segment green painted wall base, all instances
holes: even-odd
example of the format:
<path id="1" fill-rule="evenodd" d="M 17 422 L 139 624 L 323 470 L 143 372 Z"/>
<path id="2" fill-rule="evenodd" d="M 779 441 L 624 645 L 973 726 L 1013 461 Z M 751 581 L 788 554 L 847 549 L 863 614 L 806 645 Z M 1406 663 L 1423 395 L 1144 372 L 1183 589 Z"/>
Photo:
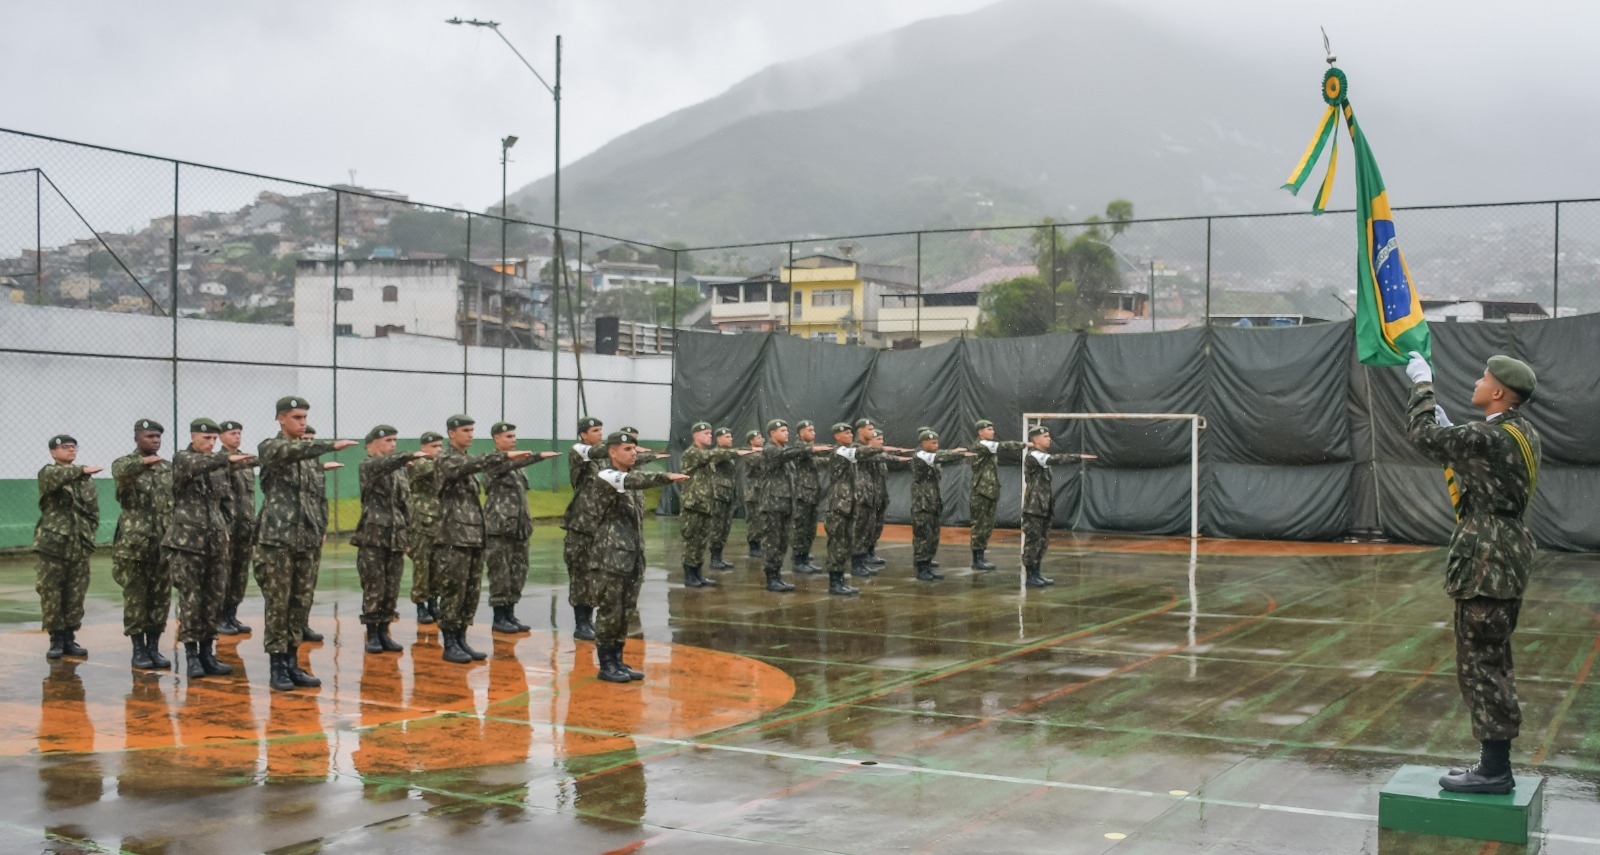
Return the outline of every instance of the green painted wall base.
<path id="1" fill-rule="evenodd" d="M 1402 767 L 1379 792 L 1379 827 L 1453 837 L 1527 844 L 1531 833 L 1540 830 L 1543 799 L 1543 781 L 1541 777 L 1516 775 L 1513 793 L 1505 795 L 1458 794 L 1441 790 L 1437 780 L 1449 771 L 1444 768 L 1409 765 Z"/>

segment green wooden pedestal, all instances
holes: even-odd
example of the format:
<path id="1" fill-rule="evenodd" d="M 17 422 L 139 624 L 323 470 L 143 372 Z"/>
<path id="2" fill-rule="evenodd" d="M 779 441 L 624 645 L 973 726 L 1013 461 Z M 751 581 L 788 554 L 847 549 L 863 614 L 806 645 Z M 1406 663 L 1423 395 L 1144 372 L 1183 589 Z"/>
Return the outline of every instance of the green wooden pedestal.
<path id="1" fill-rule="evenodd" d="M 1543 799 L 1542 777 L 1516 775 L 1514 792 L 1504 795 L 1458 794 L 1441 790 L 1437 780 L 1449 771 L 1443 768 L 1408 765 L 1402 767 L 1381 790 L 1379 802 L 1379 826 L 1385 828 L 1455 837 L 1527 844 L 1531 833 L 1540 830 Z"/>

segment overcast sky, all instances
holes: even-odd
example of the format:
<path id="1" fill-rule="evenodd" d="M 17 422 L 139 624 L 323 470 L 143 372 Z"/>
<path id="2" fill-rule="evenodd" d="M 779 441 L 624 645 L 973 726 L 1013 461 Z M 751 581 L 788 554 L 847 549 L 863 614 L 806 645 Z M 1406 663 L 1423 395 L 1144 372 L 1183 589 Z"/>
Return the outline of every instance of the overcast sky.
<path id="1" fill-rule="evenodd" d="M 546 175 L 552 162 L 550 97 L 490 31 L 443 24 L 450 15 L 493 19 L 547 79 L 554 69 L 553 36 L 565 35 L 563 154 L 568 163 L 634 127 L 717 94 L 761 68 L 928 17 L 977 9 L 991 0 L 444 0 L 353 0 L 256 4 L 165 0 L 161 2 L 0 0 L 0 76 L 7 84 L 0 126 L 321 183 L 349 181 L 408 193 L 413 199 L 480 209 L 498 200 L 498 138 L 519 135 L 509 178 L 513 189 Z M 1140 8 L 1149 18 L 1234 50 L 1282 55 L 1308 75 L 1308 99 L 1319 67 L 1316 24 L 1326 23 L 1347 66 L 1361 65 L 1361 80 L 1411 81 L 1418 96 L 1457 100 L 1468 111 L 1474 87 L 1550 101 L 1550 123 L 1529 132 L 1561 134 L 1567 110 L 1592 111 L 1597 102 L 1586 67 L 1600 23 L 1600 3 L 1352 0 L 1318 5 L 1270 0 L 1116 0 Z M 1298 135 L 1316 109 L 1312 100 L 1303 115 L 1284 117 Z"/>

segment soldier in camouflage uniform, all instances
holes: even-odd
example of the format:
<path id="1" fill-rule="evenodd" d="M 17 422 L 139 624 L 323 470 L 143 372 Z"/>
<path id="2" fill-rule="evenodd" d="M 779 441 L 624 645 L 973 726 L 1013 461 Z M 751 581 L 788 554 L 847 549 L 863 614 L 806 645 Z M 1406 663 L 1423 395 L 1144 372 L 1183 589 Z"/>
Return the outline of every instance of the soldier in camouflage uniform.
<path id="1" fill-rule="evenodd" d="M 791 531 L 796 488 L 795 463 L 814 454 L 826 454 L 832 451 L 832 446 L 817 446 L 810 443 L 789 443 L 789 426 L 783 419 L 772 419 L 766 424 L 767 441 L 762 450 L 761 471 L 763 475 L 758 495 L 764 555 L 764 568 L 767 591 L 786 592 L 794 590 L 794 585 L 783 579 L 781 573 Z"/>
<path id="2" fill-rule="evenodd" d="M 216 660 L 214 647 L 220 609 L 227 590 L 229 536 L 231 531 L 233 491 L 228 475 L 230 465 L 248 466 L 254 459 L 246 454 L 223 455 L 215 452 L 220 426 L 210 419 L 200 418 L 190 424 L 191 444 L 174 455 L 173 470 L 174 505 L 171 519 L 161 544 L 179 599 L 179 638 L 185 649 L 187 676 L 191 679 L 232 674 L 232 667 Z"/>
<path id="3" fill-rule="evenodd" d="M 569 578 L 569 605 L 573 608 L 575 620 L 574 639 L 594 641 L 593 618 L 596 600 L 594 589 L 596 582 L 585 570 L 586 563 L 583 556 L 588 547 L 588 537 L 571 526 L 578 509 L 578 501 L 583 485 L 600 470 L 591 455 L 596 447 L 604 451 L 602 423 L 598 418 L 584 417 L 577 422 L 579 440 L 569 451 L 567 461 L 572 497 L 564 512 L 561 526 L 564 530 L 563 555 Z"/>
<path id="4" fill-rule="evenodd" d="M 853 555 L 860 556 L 860 565 L 871 567 L 887 563 L 873 553 L 873 549 L 877 539 L 876 525 L 880 486 L 879 469 L 884 463 L 881 459 L 860 458 L 856 467 L 856 507 L 853 538 Z M 864 417 L 855 421 L 855 444 L 858 449 L 872 448 L 875 439 L 879 436 L 873 419 Z"/>
<path id="5" fill-rule="evenodd" d="M 745 435 L 746 447 L 758 453 L 743 460 L 744 487 L 742 495 L 744 513 L 746 521 L 748 556 L 755 559 L 763 558 L 762 544 L 764 519 L 759 507 L 758 493 L 764 478 L 763 469 L 764 459 L 759 453 L 763 448 L 765 441 L 759 430 L 750 430 Z"/>
<path id="6" fill-rule="evenodd" d="M 995 427 L 992 421 L 984 419 L 976 422 L 977 444 L 973 449 L 974 457 L 971 468 L 970 495 L 971 534 L 970 541 L 974 570 L 993 570 L 997 566 L 986 559 L 986 549 L 995 524 L 995 517 L 1000 491 L 998 460 L 1000 454 L 1019 454 L 1028 447 L 1023 441 L 995 441 Z"/>
<path id="7" fill-rule="evenodd" d="M 914 558 L 917 580 L 930 581 L 942 579 L 942 575 L 934 572 L 934 560 L 938 549 L 943 508 L 940 467 L 962 462 L 974 455 L 963 448 L 940 452 L 938 434 L 929 427 L 919 431 L 918 438 L 921 448 L 911 456 L 910 465 L 912 474 L 911 501 Z"/>
<path id="8" fill-rule="evenodd" d="M 474 439 L 475 423 L 470 416 L 457 414 L 446 421 L 448 442 L 436 459 L 435 469 L 439 483 L 441 519 L 436 538 L 432 569 L 440 601 L 439 623 L 444 661 L 462 664 L 484 659 L 488 655 L 471 647 L 465 639 L 466 628 L 472 624 L 479 600 L 484 564 L 485 522 L 481 497 L 482 487 L 479 475 L 493 464 L 532 458 L 532 451 L 497 451 L 483 455 L 467 455 Z"/>
<path id="9" fill-rule="evenodd" d="M 808 454 L 795 459 L 793 463 L 794 481 L 793 532 L 792 536 L 793 568 L 796 573 L 816 574 L 822 570 L 811 563 L 811 551 L 816 537 L 817 509 L 822 496 L 822 487 L 818 462 L 814 455 Z M 815 423 L 809 420 L 802 420 L 796 426 L 797 446 L 814 447 L 816 436 Z"/>
<path id="10" fill-rule="evenodd" d="M 1050 467 L 1095 458 L 1095 456 L 1065 453 L 1049 454 L 1052 442 L 1051 433 L 1042 425 L 1036 425 L 1027 431 L 1030 445 L 1024 456 L 1023 465 L 1025 497 L 1022 510 L 1023 562 L 1026 574 L 1026 584 L 1030 587 L 1043 587 L 1054 584 L 1054 580 L 1042 576 L 1040 565 L 1048 547 L 1048 535 L 1054 516 L 1055 500 Z"/>
<path id="11" fill-rule="evenodd" d="M 83 605 L 89 580 L 89 558 L 94 550 L 99 520 L 97 492 L 91 477 L 102 468 L 76 466 L 77 440 L 63 434 L 52 437 L 47 444 L 53 461 L 38 472 L 40 518 L 34 531 L 34 549 L 39 555 L 36 589 L 40 597 L 42 626 L 50 634 L 51 644 L 46 656 L 51 659 L 87 656 L 87 651 L 75 642 L 75 632 L 80 628 L 84 611 Z"/>
<path id="12" fill-rule="evenodd" d="M 409 597 L 416 607 L 418 625 L 433 624 L 437 619 L 437 594 L 433 582 L 431 569 L 434 538 L 440 519 L 439 491 L 434 459 L 443 447 L 443 435 L 431 431 L 421 434 L 421 451 L 426 452 L 426 456 L 411 463 L 406 471 L 411 492 L 408 507 L 408 551 L 413 565 L 413 583 Z"/>
<path id="13" fill-rule="evenodd" d="M 1431 367 L 1419 353 L 1413 352 L 1406 370 L 1414 385 L 1407 408 L 1409 438 L 1420 452 L 1454 472 L 1457 495 L 1457 523 L 1450 542 L 1444 589 L 1455 602 L 1457 670 L 1460 691 L 1471 711 L 1473 735 L 1482 744 L 1479 764 L 1453 769 L 1438 782 L 1443 789 L 1454 792 L 1504 794 L 1515 788 L 1509 756 L 1512 741 L 1519 733 L 1522 716 L 1515 688 L 1511 636 L 1516 626 L 1536 547 L 1524 517 L 1536 485 L 1542 452 L 1539 434 L 1520 408 L 1534 396 L 1537 377 L 1527 364 L 1504 355 L 1491 356 L 1470 400 L 1486 414 L 1486 421 L 1453 426 L 1436 403 Z"/>
<path id="14" fill-rule="evenodd" d="M 407 544 L 407 517 L 409 490 L 406 466 L 427 457 L 428 451 L 396 452 L 396 430 L 392 425 L 377 425 L 365 437 L 367 455 L 358 468 L 361 514 L 351 544 L 357 547 L 357 567 L 363 594 L 361 620 L 368 635 L 363 649 L 369 653 L 400 652 L 404 648 L 390 637 L 389 624 L 397 615 L 396 607 Z"/>
<path id="15" fill-rule="evenodd" d="M 527 504 L 528 483 L 524 468 L 534 463 L 561 456 L 558 452 L 546 451 L 514 461 L 495 461 L 485 471 L 486 484 L 484 504 L 485 542 L 484 548 L 489 584 L 489 602 L 493 610 L 492 631 L 511 634 L 530 631 L 530 627 L 519 620 L 515 614 L 528 573 L 528 547 L 532 526 Z M 517 440 L 516 425 L 499 421 L 490 429 L 496 451 L 513 451 Z"/>
<path id="16" fill-rule="evenodd" d="M 877 571 L 868 569 L 853 552 L 860 480 L 857 471 L 861 461 L 883 453 L 878 449 L 853 444 L 854 431 L 848 423 L 837 423 L 832 426 L 835 448 L 828 458 L 829 480 L 825 528 L 828 538 L 826 567 L 829 577 L 829 594 L 845 595 L 859 593 L 859 589 L 847 584 L 843 578 L 847 567 L 856 576 L 873 576 Z"/>
<path id="17" fill-rule="evenodd" d="M 314 592 L 320 572 L 320 568 L 323 551 L 327 539 L 326 533 L 330 516 L 330 503 L 327 495 L 326 480 L 326 472 L 336 469 L 343 468 L 345 464 L 335 461 L 325 461 L 311 473 L 313 484 L 312 490 L 319 500 L 318 514 L 322 522 L 323 535 L 316 545 L 307 590 Z M 324 635 L 312 628 L 308 619 L 301 631 L 301 641 L 315 643 L 324 642 Z M 307 425 L 304 435 L 305 440 L 314 441 L 317 432 L 313 426 Z M 310 606 L 308 602 L 308 616 Z"/>
<path id="18" fill-rule="evenodd" d="M 734 501 L 737 496 L 737 460 L 725 459 L 712 464 L 709 473 L 715 484 L 712 527 L 710 533 L 710 557 L 709 568 L 713 570 L 728 570 L 735 566 L 724 559 L 723 554 L 731 528 L 734 508 Z M 733 431 L 727 427 L 718 427 L 713 432 L 713 442 L 718 449 L 731 449 L 733 445 Z M 755 453 L 749 449 L 741 451 L 741 456 Z"/>
<path id="19" fill-rule="evenodd" d="M 297 395 L 280 398 L 275 406 L 280 433 L 259 443 L 258 454 L 263 502 L 258 518 L 254 575 L 264 598 L 265 649 L 295 686 L 318 687 L 321 681 L 299 666 L 298 647 L 304 636 L 315 590 L 316 562 L 327 530 L 326 497 L 322 491 L 323 469 L 317 458 L 356 445 L 354 440 L 319 442 L 305 439 L 308 403 Z"/>
<path id="20" fill-rule="evenodd" d="M 636 491 L 690 479 L 681 473 L 646 473 L 635 471 L 637 445 L 629 435 L 618 431 L 607 436 L 608 464 L 585 482 L 571 526 L 589 538 L 590 546 L 581 556 L 598 581 L 594 589 L 598 597 L 599 619 L 596 625 L 596 648 L 601 680 L 623 683 L 644 678 L 643 673 L 625 666 L 621 656 L 628 628 L 629 615 L 636 606 L 639 588 L 645 567 L 642 522 L 642 507 Z"/>
<path id="21" fill-rule="evenodd" d="M 173 467 L 159 453 L 165 428 L 155 420 L 141 419 L 134 424 L 135 451 L 114 461 L 111 468 L 116 487 L 116 497 L 121 509 L 114 538 L 113 579 L 123 588 L 124 610 L 124 634 L 132 640 L 132 668 L 144 670 L 167 670 L 172 663 L 160 654 L 160 640 L 169 616 L 172 583 L 169 569 L 162 559 L 161 544 L 173 512 Z"/>
<path id="22" fill-rule="evenodd" d="M 713 428 L 708 422 L 697 422 L 691 426 L 693 444 L 682 453 L 680 469 L 692 479 L 681 493 L 684 542 L 683 566 L 686 587 L 714 586 L 718 583 L 701 575 L 702 563 L 720 521 L 727 513 L 732 494 L 731 482 L 725 487 L 717 481 L 716 467 L 722 464 L 731 466 L 737 458 L 752 452 L 733 449 L 730 445 L 713 445 Z M 714 551 L 713 558 L 721 557 Z"/>
<path id="23" fill-rule="evenodd" d="M 256 526 L 256 474 L 253 466 L 229 468 L 229 479 L 233 494 L 227 587 L 218 624 L 218 632 L 222 635 L 236 635 L 252 633 L 252 629 L 238 620 L 237 611 L 246 594 Z M 242 425 L 237 421 L 228 420 L 221 422 L 222 432 L 219 437 L 223 455 L 241 454 Z"/>

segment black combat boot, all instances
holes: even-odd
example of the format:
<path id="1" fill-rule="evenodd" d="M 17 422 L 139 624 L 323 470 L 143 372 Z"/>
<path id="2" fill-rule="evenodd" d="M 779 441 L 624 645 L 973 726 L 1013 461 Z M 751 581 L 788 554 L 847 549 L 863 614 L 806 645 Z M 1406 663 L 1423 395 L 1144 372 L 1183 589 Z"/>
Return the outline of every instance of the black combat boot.
<path id="1" fill-rule="evenodd" d="M 934 573 L 932 562 L 923 561 L 916 564 L 916 578 L 921 581 L 936 581 L 944 578 L 941 574 Z"/>
<path id="2" fill-rule="evenodd" d="M 228 615 L 228 620 L 232 625 L 235 630 L 235 634 L 251 634 L 253 631 L 251 627 L 239 621 L 236 607 L 229 610 Z"/>
<path id="3" fill-rule="evenodd" d="M 51 644 L 47 652 L 47 658 L 54 660 L 62 657 L 64 652 L 63 650 L 62 631 L 51 631 L 49 635 Z"/>
<path id="4" fill-rule="evenodd" d="M 269 653 L 269 687 L 276 691 L 291 691 L 296 686 L 287 673 L 287 654 L 279 653 Z"/>
<path id="5" fill-rule="evenodd" d="M 717 586 L 719 583 L 713 579 L 707 578 L 702 575 L 700 566 L 686 563 L 683 566 L 686 587 L 696 588 Z"/>
<path id="6" fill-rule="evenodd" d="M 851 559 L 851 575 L 859 577 L 869 577 L 877 575 L 877 571 L 869 567 L 865 561 L 865 555 L 853 555 Z"/>
<path id="7" fill-rule="evenodd" d="M 516 604 L 513 603 L 506 606 L 507 613 L 507 617 L 511 623 L 517 627 L 519 632 L 530 632 L 532 627 L 520 621 L 515 612 Z"/>
<path id="8" fill-rule="evenodd" d="M 200 662 L 207 676 L 223 676 L 231 674 L 233 670 L 231 666 L 216 659 L 214 650 L 215 638 L 205 640 L 199 643 Z"/>
<path id="9" fill-rule="evenodd" d="M 436 623 L 436 617 L 428 608 L 428 604 L 424 602 L 416 604 L 417 618 L 418 625 L 427 625 Z"/>
<path id="10" fill-rule="evenodd" d="M 151 663 L 149 667 L 154 670 L 167 670 L 172 668 L 172 662 L 161 654 L 160 649 L 161 632 L 157 632 L 145 633 L 145 649 Z"/>
<path id="11" fill-rule="evenodd" d="M 633 679 L 630 673 L 625 670 L 621 662 L 621 644 L 598 644 L 597 649 L 597 658 L 599 666 L 598 677 L 602 680 L 615 683 L 629 683 Z"/>
<path id="12" fill-rule="evenodd" d="M 766 590 L 773 592 L 786 592 L 795 590 L 795 586 L 782 578 L 781 571 L 775 570 L 768 570 L 766 573 Z"/>
<path id="13" fill-rule="evenodd" d="M 291 645 L 286 655 L 285 664 L 289 679 L 298 687 L 321 687 L 321 680 L 301 668 L 298 663 L 298 645 Z"/>
<path id="14" fill-rule="evenodd" d="M 595 610 L 593 606 L 574 606 L 575 625 L 573 637 L 578 640 L 595 641 L 595 634 L 593 616 Z"/>
<path id="15" fill-rule="evenodd" d="M 1481 755 L 1479 763 L 1456 774 L 1456 770 L 1440 778 L 1439 784 L 1442 789 L 1452 792 L 1504 795 L 1511 792 L 1515 785 L 1509 759 L 1511 739 L 1485 740 L 1481 742 Z"/>
<path id="16" fill-rule="evenodd" d="M 324 635 L 312 629 L 309 625 L 303 627 L 302 636 L 302 642 L 316 643 L 324 641 Z"/>
<path id="17" fill-rule="evenodd" d="M 380 630 L 380 626 L 376 623 L 366 625 L 366 640 L 364 646 L 364 652 L 373 654 L 385 652 L 381 641 Z"/>
<path id="18" fill-rule="evenodd" d="M 1054 580 L 1043 576 L 1042 575 L 1038 564 L 1034 564 L 1025 566 L 1026 574 L 1026 583 L 1028 587 L 1040 588 L 1055 584 Z"/>
<path id="19" fill-rule="evenodd" d="M 89 654 L 85 648 L 75 642 L 75 630 L 69 629 L 61 632 L 61 640 L 63 655 L 70 657 L 85 657 Z"/>
<path id="20" fill-rule="evenodd" d="M 732 569 L 734 565 L 724 560 L 722 553 L 723 547 L 716 547 L 711 549 L 709 567 L 713 570 L 725 570 Z"/>
<path id="21" fill-rule="evenodd" d="M 379 640 L 384 652 L 401 652 L 405 649 L 401 644 L 393 640 L 390 633 L 390 627 L 385 623 L 379 626 Z"/>
<path id="22" fill-rule="evenodd" d="M 644 672 L 630 667 L 624 659 L 625 647 L 625 643 L 617 646 L 615 655 L 618 667 L 634 681 L 642 681 L 645 677 Z"/>
<path id="23" fill-rule="evenodd" d="M 473 661 L 481 661 L 487 658 L 487 653 L 475 649 L 468 644 L 466 637 L 466 630 L 463 628 L 456 631 L 456 636 L 457 644 Z"/>
<path id="24" fill-rule="evenodd" d="M 130 636 L 133 650 L 131 661 L 131 667 L 137 670 L 152 670 L 154 666 L 149 657 L 144 634 L 137 633 Z"/>
<path id="25" fill-rule="evenodd" d="M 859 594 L 859 589 L 845 583 L 844 574 L 842 571 L 832 571 L 828 573 L 829 579 L 828 593 L 838 595 L 844 595 Z"/>
<path id="26" fill-rule="evenodd" d="M 510 618 L 510 606 L 494 606 L 492 628 L 494 632 L 510 634 L 515 634 L 520 631 L 517 624 Z"/>
<path id="27" fill-rule="evenodd" d="M 235 623 L 232 617 L 231 611 L 224 611 L 219 617 L 216 626 L 217 632 L 221 635 L 229 636 L 242 634 L 243 630 Z"/>
<path id="28" fill-rule="evenodd" d="M 458 640 L 459 635 L 457 631 L 441 627 L 440 633 L 443 646 L 442 659 L 447 662 L 462 664 L 469 664 L 474 661 L 471 655 L 465 651 Z"/>
<path id="29" fill-rule="evenodd" d="M 198 642 L 185 642 L 184 646 L 187 677 L 192 680 L 203 678 L 206 673 L 200 658 L 199 646 Z"/>
<path id="30" fill-rule="evenodd" d="M 986 550 L 980 549 L 972 549 L 973 559 L 972 567 L 976 570 L 992 570 L 996 569 L 996 565 L 986 560 L 985 553 Z"/>
<path id="31" fill-rule="evenodd" d="M 821 573 L 821 568 L 811 564 L 809 553 L 803 552 L 795 552 L 793 558 L 793 570 L 795 573 L 810 574 Z"/>
<path id="32" fill-rule="evenodd" d="M 760 547 L 759 541 L 755 540 L 747 540 L 749 558 L 760 558 L 764 557 Z"/>
<path id="33" fill-rule="evenodd" d="M 864 561 L 870 566 L 883 566 L 887 564 L 887 560 L 875 554 L 875 546 L 864 558 Z"/>

